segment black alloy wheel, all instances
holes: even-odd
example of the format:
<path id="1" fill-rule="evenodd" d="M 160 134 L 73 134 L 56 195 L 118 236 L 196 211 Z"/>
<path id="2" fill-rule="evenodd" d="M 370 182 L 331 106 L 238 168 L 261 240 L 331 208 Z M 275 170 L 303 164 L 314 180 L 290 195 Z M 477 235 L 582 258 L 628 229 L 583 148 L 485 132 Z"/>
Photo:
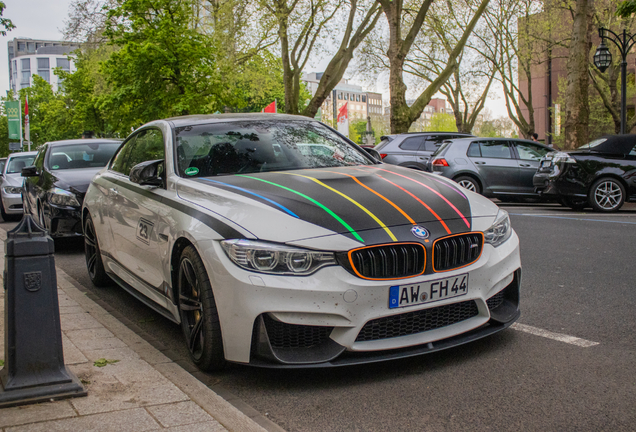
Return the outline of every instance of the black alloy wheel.
<path id="1" fill-rule="evenodd" d="M 454 179 L 459 185 L 468 190 L 479 194 L 481 193 L 481 188 L 479 184 L 474 178 L 467 176 L 461 176 Z"/>
<path id="2" fill-rule="evenodd" d="M 588 198 L 591 205 L 595 211 L 604 212 L 614 212 L 619 210 L 625 202 L 625 188 L 618 180 L 611 178 L 601 178 L 595 182 L 590 189 Z"/>
<path id="3" fill-rule="evenodd" d="M 188 246 L 183 251 L 180 258 L 177 279 L 179 298 L 179 307 L 182 327 L 192 360 L 202 371 L 221 370 L 226 364 L 224 354 L 220 323 L 210 282 L 201 259 L 193 246 Z"/>
<path id="4" fill-rule="evenodd" d="M 90 214 L 87 214 L 84 225 L 84 232 L 85 254 L 87 268 L 89 276 L 94 285 L 98 287 L 104 287 L 111 284 L 111 280 L 105 271 L 93 222 Z"/>

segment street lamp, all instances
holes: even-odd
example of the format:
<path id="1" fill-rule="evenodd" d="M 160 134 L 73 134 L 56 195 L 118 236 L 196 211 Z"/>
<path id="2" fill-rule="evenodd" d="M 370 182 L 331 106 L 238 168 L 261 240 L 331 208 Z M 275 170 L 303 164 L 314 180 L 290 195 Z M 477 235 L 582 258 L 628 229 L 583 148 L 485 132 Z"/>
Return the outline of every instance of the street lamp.
<path id="1" fill-rule="evenodd" d="M 625 134 L 626 120 L 626 81 L 627 55 L 636 41 L 634 38 L 636 35 L 629 35 L 624 28 L 621 36 L 608 29 L 604 28 L 599 28 L 599 34 L 601 42 L 594 56 L 594 65 L 603 73 L 611 65 L 612 59 L 611 53 L 605 43 L 605 38 L 615 44 L 620 52 L 622 61 L 621 64 L 621 134 Z"/>

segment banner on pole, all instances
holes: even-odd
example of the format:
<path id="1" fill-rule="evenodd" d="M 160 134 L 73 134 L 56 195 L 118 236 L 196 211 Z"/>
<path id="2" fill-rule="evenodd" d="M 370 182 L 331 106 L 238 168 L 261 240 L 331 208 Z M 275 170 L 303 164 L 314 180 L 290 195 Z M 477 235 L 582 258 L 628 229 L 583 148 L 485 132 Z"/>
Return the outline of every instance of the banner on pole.
<path id="1" fill-rule="evenodd" d="M 342 134 L 347 137 L 349 137 L 349 131 L 348 108 L 348 102 L 344 102 L 346 103 L 338 110 L 337 123 L 337 130 Z"/>
<path id="2" fill-rule="evenodd" d="M 8 122 L 8 138 L 11 140 L 22 140 L 21 131 L 21 116 L 20 101 L 6 101 L 5 104 L 5 110 L 7 114 Z"/>

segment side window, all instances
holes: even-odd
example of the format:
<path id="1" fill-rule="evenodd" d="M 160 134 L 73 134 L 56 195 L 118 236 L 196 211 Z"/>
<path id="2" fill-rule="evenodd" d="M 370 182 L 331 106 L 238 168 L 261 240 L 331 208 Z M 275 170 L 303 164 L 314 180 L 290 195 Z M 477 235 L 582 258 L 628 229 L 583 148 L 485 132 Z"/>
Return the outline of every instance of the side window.
<path id="1" fill-rule="evenodd" d="M 470 157 L 481 157 L 480 144 L 479 142 L 472 142 L 469 147 L 467 152 L 467 156 Z"/>
<path id="2" fill-rule="evenodd" d="M 41 171 L 43 167 L 44 163 L 44 159 L 47 152 L 48 146 L 44 145 L 40 150 L 38 154 L 37 154 L 33 164 L 34 165 L 38 168 L 38 171 Z"/>
<path id="3" fill-rule="evenodd" d="M 125 170 L 127 163 L 128 156 L 137 138 L 138 134 L 129 138 L 123 145 L 115 155 L 111 163 L 110 170 L 123 174 L 127 175 L 130 173 Z"/>
<path id="4" fill-rule="evenodd" d="M 401 149 L 406 150 L 415 151 L 419 150 L 423 142 L 423 137 L 409 137 L 411 138 L 406 138 L 399 146 Z"/>
<path id="5" fill-rule="evenodd" d="M 517 150 L 520 160 L 526 160 L 539 161 L 543 156 L 549 152 L 549 150 L 539 146 L 528 143 L 523 143 L 515 142 Z"/>
<path id="6" fill-rule="evenodd" d="M 488 158 L 512 159 L 509 142 L 503 141 L 482 141 L 480 142 L 481 154 L 483 158 Z"/>
<path id="7" fill-rule="evenodd" d="M 164 159 L 164 143 L 163 136 L 160 130 L 156 129 L 149 129 L 141 132 L 137 137 L 134 145 L 127 159 L 126 167 L 127 175 L 134 166 L 142 162 L 153 160 Z"/>
<path id="8" fill-rule="evenodd" d="M 443 142 L 453 138 L 455 138 L 451 136 L 429 136 L 426 141 L 425 144 L 425 150 L 428 151 L 434 152 L 435 151 L 441 146 Z"/>

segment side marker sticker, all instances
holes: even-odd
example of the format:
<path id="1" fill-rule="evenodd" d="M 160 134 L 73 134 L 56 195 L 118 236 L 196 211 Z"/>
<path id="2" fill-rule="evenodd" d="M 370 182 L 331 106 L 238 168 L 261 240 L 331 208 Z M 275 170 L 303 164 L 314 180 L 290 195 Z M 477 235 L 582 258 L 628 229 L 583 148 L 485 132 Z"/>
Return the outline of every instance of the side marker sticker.
<path id="1" fill-rule="evenodd" d="M 141 218 L 138 223 L 137 228 L 136 235 L 137 239 L 148 245 L 149 245 L 149 241 L 154 225 L 153 223 L 145 219 Z"/>

